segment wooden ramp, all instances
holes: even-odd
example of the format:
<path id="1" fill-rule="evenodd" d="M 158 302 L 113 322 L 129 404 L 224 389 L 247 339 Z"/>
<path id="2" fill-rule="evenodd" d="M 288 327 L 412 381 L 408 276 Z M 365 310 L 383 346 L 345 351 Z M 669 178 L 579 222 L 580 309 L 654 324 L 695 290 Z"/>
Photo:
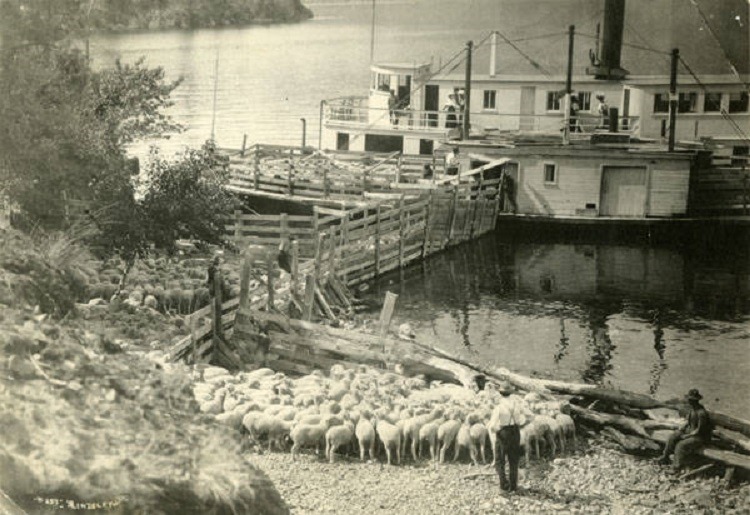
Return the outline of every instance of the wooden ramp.
<path id="1" fill-rule="evenodd" d="M 409 376 L 422 375 L 429 380 L 435 380 L 472 386 L 478 373 L 469 367 L 440 356 L 429 348 L 410 340 L 397 338 L 384 334 L 370 334 L 292 319 L 280 314 L 242 308 L 237 312 L 234 331 L 229 344 L 240 354 L 254 357 L 255 366 L 267 367 L 290 375 L 304 375 L 316 370 L 328 371 L 335 363 L 350 368 L 363 365 L 394 371 Z"/>

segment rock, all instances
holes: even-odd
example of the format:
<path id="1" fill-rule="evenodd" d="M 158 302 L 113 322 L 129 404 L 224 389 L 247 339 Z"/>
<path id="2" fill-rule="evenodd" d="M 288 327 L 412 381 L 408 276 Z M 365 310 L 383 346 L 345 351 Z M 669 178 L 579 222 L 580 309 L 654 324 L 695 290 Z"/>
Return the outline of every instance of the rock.
<path id="1" fill-rule="evenodd" d="M 11 374 L 18 378 L 27 379 L 33 378 L 37 376 L 38 372 L 35 366 L 31 362 L 29 358 L 17 355 L 11 355 L 7 361 L 7 368 Z"/>

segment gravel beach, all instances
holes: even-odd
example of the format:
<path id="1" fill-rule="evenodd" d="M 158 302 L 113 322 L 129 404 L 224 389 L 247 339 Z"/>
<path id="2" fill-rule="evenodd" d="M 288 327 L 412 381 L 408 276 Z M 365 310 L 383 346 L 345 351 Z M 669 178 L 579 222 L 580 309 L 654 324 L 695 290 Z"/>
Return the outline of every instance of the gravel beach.
<path id="1" fill-rule="evenodd" d="M 596 441 L 585 450 L 550 461 L 535 462 L 530 469 L 521 469 L 519 493 L 505 494 L 500 491 L 497 477 L 488 466 L 478 468 L 465 463 L 450 463 L 436 467 L 423 462 L 415 465 L 409 461 L 399 466 L 388 466 L 382 463 L 360 463 L 356 458 L 342 457 L 334 464 L 327 463 L 310 451 L 293 462 L 289 453 L 247 453 L 247 460 L 261 469 L 270 477 L 293 513 L 329 513 L 356 514 L 361 513 L 418 514 L 590 513 L 637 514 L 672 513 L 748 513 L 750 509 L 750 485 L 727 488 L 719 478 L 705 478 L 676 481 L 668 476 L 665 469 L 649 461 L 625 455 Z"/>

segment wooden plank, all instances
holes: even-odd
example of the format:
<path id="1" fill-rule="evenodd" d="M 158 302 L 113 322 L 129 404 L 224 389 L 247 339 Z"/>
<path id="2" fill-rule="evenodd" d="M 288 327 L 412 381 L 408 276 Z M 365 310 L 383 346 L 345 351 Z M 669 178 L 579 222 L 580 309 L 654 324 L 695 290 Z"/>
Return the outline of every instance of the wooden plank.
<path id="1" fill-rule="evenodd" d="M 314 302 L 315 290 L 315 277 L 309 273 L 305 278 L 306 282 L 305 287 L 305 291 L 304 308 L 303 319 L 306 321 L 310 321 L 312 318 L 312 314 Z"/>
<path id="2" fill-rule="evenodd" d="M 391 320 L 395 307 L 395 305 L 398 295 L 389 291 L 386 294 L 379 320 L 379 334 L 381 341 L 387 335 Z"/>
<path id="3" fill-rule="evenodd" d="M 319 304 L 320 304 L 326 317 L 331 320 L 335 321 L 337 318 L 331 309 L 319 285 L 315 286 L 315 295 Z"/>

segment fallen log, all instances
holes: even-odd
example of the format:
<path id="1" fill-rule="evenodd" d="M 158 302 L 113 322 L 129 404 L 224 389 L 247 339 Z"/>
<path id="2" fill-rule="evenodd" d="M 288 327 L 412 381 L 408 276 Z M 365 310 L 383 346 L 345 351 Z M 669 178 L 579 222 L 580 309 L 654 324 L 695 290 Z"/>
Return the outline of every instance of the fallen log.
<path id="1" fill-rule="evenodd" d="M 627 435 L 610 426 L 603 427 L 602 433 L 614 441 L 626 452 L 639 455 L 652 454 L 661 450 L 660 445 L 650 439 L 638 436 Z"/>
<path id="2" fill-rule="evenodd" d="M 622 415 L 615 415 L 596 412 L 574 405 L 570 405 L 570 409 L 571 415 L 575 416 L 583 420 L 601 427 L 606 427 L 611 426 L 631 434 L 634 434 L 643 438 L 652 439 L 652 437 L 641 422 Z"/>
<path id="3" fill-rule="evenodd" d="M 701 450 L 698 454 L 706 458 L 708 458 L 721 463 L 727 466 L 739 467 L 750 471 L 750 457 L 729 451 L 726 451 L 708 447 Z"/>
<path id="4" fill-rule="evenodd" d="M 548 392 L 573 396 L 578 396 L 596 401 L 603 401 L 641 409 L 648 415 L 648 411 L 666 408 L 672 411 L 677 411 L 678 406 L 684 408 L 685 404 L 681 401 L 663 402 L 646 395 L 622 390 L 602 388 L 596 385 L 576 383 L 567 383 L 562 381 L 531 378 L 510 371 L 502 367 L 490 368 L 476 365 L 444 351 L 425 344 L 418 344 L 445 358 L 455 361 L 494 379 L 503 380 L 523 390 L 544 393 Z M 731 416 L 720 412 L 709 411 L 709 415 L 716 426 L 731 430 L 750 437 L 750 421 Z"/>

